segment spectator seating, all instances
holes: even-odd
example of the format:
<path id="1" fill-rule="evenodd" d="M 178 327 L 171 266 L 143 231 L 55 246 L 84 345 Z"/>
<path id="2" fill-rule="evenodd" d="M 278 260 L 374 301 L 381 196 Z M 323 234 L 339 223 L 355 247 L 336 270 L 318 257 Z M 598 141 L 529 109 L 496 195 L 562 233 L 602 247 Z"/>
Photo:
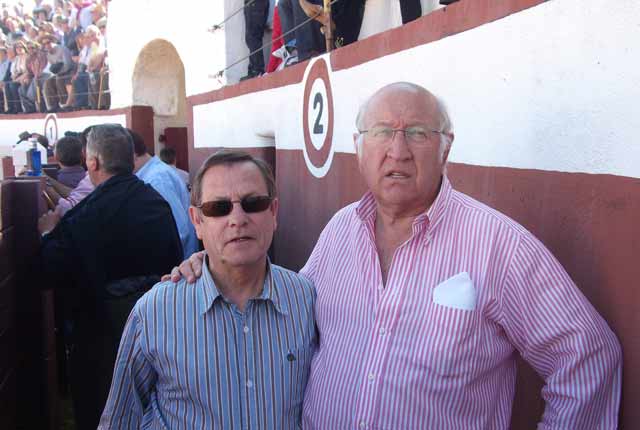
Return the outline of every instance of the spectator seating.
<path id="1" fill-rule="evenodd" d="M 42 112 L 53 112 L 86 109 L 110 109 L 110 95 L 108 74 L 107 35 L 107 0 L 75 1 L 57 1 L 54 9 L 48 2 L 30 11 L 20 4 L 13 8 L 5 7 L 0 12 L 0 113 L 8 114 Z"/>

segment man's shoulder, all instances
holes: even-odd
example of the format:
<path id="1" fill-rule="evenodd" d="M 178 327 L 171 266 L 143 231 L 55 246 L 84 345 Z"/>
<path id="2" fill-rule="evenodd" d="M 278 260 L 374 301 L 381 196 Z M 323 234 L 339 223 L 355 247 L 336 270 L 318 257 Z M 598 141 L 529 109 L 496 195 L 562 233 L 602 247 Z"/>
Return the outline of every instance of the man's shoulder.
<path id="1" fill-rule="evenodd" d="M 470 217 L 479 217 L 483 219 L 484 223 L 490 226 L 499 228 L 503 231 L 507 231 L 516 236 L 531 235 L 529 231 L 516 221 L 498 210 L 493 208 L 466 194 L 456 190 L 452 190 L 451 199 L 451 203 L 454 209 L 458 211 L 463 211 L 468 213 Z"/>
<path id="2" fill-rule="evenodd" d="M 132 175 L 135 179 L 131 183 L 137 182 L 138 186 L 133 186 L 129 185 L 130 196 L 127 200 L 128 206 L 147 205 L 154 201 L 159 202 L 163 202 L 164 206 L 164 200 L 161 194 L 150 184 L 142 180 L 136 176 Z"/>
<path id="3" fill-rule="evenodd" d="M 192 289 L 197 288 L 197 284 L 189 284 L 186 280 L 182 279 L 177 282 L 167 281 L 163 281 L 156 284 L 140 298 L 136 304 L 136 307 L 140 313 L 145 314 L 150 310 L 159 309 L 171 310 L 175 304 L 189 292 L 196 292 Z"/>
<path id="4" fill-rule="evenodd" d="M 165 188 L 169 188 L 173 190 L 177 193 L 181 193 L 183 188 L 186 194 L 186 186 L 184 187 L 178 187 L 177 184 L 185 184 L 172 167 L 167 165 L 161 161 L 153 159 L 149 161 L 154 163 L 151 168 L 144 172 L 144 175 L 139 178 L 155 187 L 158 186 Z"/>
<path id="5" fill-rule="evenodd" d="M 272 264 L 271 267 L 273 277 L 280 287 L 287 288 L 301 288 L 310 294 L 313 294 L 314 290 L 314 285 L 310 279 L 296 272 L 274 264 Z"/>
<path id="6" fill-rule="evenodd" d="M 356 201 L 349 204 L 345 206 L 340 209 L 334 214 L 326 225 L 325 230 L 336 228 L 346 223 L 348 224 L 352 223 L 357 220 L 358 215 L 357 213 L 357 209 L 360 202 Z"/>

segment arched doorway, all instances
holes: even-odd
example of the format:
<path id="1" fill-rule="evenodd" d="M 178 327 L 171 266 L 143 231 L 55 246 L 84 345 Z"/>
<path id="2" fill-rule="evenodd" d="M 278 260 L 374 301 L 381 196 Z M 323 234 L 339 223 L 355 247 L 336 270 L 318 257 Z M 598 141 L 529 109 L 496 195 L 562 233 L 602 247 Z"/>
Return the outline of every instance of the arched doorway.
<path id="1" fill-rule="evenodd" d="M 148 43 L 141 51 L 136 62 L 133 75 L 133 105 L 152 106 L 154 114 L 154 138 L 153 147 L 156 154 L 164 146 L 159 139 L 167 128 L 176 131 L 186 139 L 187 113 L 185 78 L 185 71 L 183 63 L 175 47 L 168 41 L 161 39 L 157 39 Z M 184 129 L 184 133 L 180 133 L 181 129 Z M 151 146 L 147 141 L 147 147 Z"/>

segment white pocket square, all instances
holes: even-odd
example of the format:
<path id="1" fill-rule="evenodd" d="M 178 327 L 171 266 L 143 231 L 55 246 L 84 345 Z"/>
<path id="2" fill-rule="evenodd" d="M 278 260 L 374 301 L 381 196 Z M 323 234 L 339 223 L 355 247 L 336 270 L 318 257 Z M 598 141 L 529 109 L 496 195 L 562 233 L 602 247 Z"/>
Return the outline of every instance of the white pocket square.
<path id="1" fill-rule="evenodd" d="M 461 272 L 436 286 L 433 292 L 433 302 L 440 305 L 457 309 L 468 310 L 474 310 L 476 307 L 477 294 L 472 281 L 467 272 Z"/>

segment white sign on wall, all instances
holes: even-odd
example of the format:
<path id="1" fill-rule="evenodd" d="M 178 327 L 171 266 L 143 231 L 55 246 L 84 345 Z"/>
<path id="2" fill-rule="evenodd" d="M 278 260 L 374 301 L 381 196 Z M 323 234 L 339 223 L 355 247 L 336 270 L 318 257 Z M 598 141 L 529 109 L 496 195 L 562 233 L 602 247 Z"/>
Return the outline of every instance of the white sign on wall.
<path id="1" fill-rule="evenodd" d="M 334 120 L 334 103 L 330 77 L 331 67 L 324 57 L 318 57 L 309 62 L 303 80 L 303 120 L 302 124 L 304 140 L 303 152 L 306 164 L 310 172 L 316 177 L 320 178 L 325 176 L 331 166 L 334 154 L 333 142 Z"/>

